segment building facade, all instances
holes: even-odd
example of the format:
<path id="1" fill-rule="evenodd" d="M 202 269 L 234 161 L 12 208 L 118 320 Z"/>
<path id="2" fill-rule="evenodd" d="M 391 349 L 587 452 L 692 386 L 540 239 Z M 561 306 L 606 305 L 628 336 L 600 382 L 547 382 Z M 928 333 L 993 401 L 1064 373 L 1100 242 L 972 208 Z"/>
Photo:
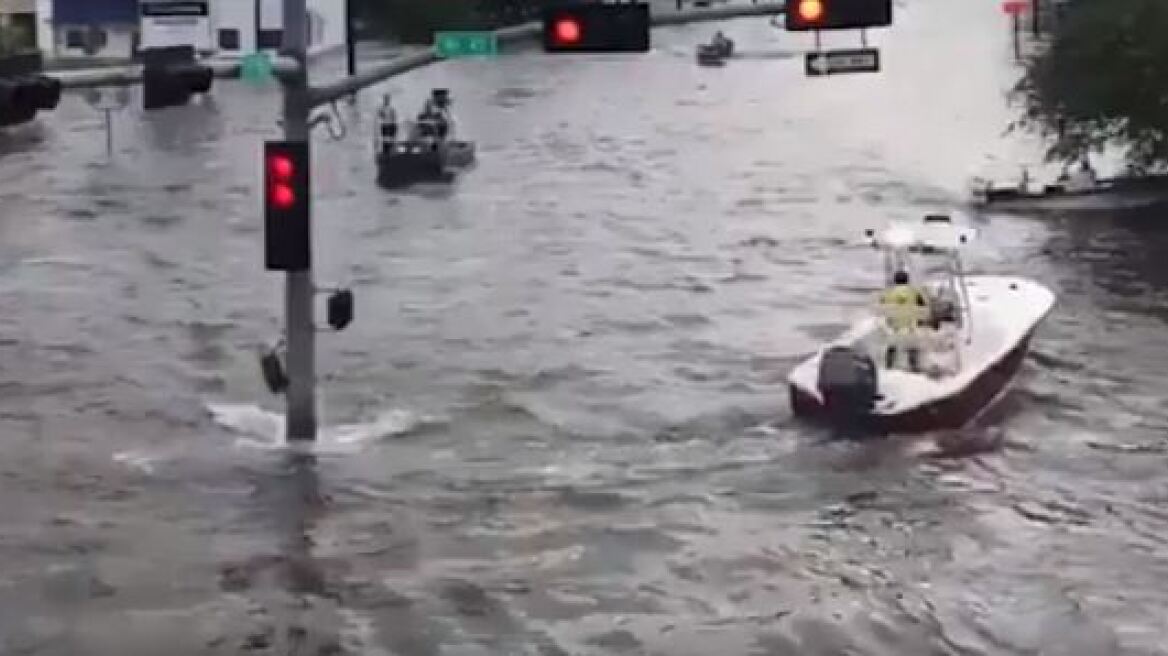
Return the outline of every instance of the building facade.
<path id="1" fill-rule="evenodd" d="M 37 47 L 36 20 L 36 0 L 0 0 L 0 51 L 18 51 Z"/>
<path id="2" fill-rule="evenodd" d="M 0 26 L 15 21 L 35 36 L 35 46 L 42 51 L 47 59 L 127 59 L 135 56 L 140 48 L 151 44 L 142 43 L 144 21 L 153 21 L 146 31 L 152 36 L 158 33 L 158 6 L 192 4 L 178 0 L 0 0 Z M 261 50 L 274 51 L 278 49 L 282 28 L 282 0 L 206 0 L 207 14 L 196 24 L 192 44 L 205 55 L 235 57 Z M 343 47 L 345 40 L 345 0 L 308 0 L 308 35 L 310 53 L 319 53 Z M 175 16 L 171 35 L 191 34 L 190 27 L 177 25 L 182 20 Z M 156 9 L 143 9 L 149 4 Z"/>
<path id="3" fill-rule="evenodd" d="M 48 6 L 51 37 L 38 45 L 49 58 L 63 58 L 125 59 L 134 56 L 139 46 L 138 27 L 138 0 L 52 0 Z M 38 20 L 43 22 L 46 17 L 39 15 Z"/>
<path id="4" fill-rule="evenodd" d="M 211 39 L 216 53 L 222 56 L 241 56 L 259 50 L 275 51 L 279 46 L 283 23 L 282 0 L 213 0 L 212 23 L 214 32 Z M 316 53 L 342 47 L 345 42 L 345 0 L 308 0 L 308 40 L 310 52 Z"/>

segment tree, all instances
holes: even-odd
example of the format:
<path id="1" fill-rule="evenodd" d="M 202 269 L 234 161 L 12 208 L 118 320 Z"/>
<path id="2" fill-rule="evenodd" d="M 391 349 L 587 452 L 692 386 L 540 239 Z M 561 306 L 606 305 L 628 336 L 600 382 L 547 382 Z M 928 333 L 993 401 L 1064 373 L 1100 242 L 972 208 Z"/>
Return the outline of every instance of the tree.
<path id="1" fill-rule="evenodd" d="M 1026 73 L 1015 91 L 1024 103 L 1024 116 L 1014 127 L 1035 129 L 1053 142 L 1046 155 L 1050 161 L 1072 161 L 1086 152 L 1111 145 L 1123 148 L 1130 163 L 1142 166 L 1168 163 L 1168 38 L 1168 0 L 1072 0 L 1055 29 L 1050 46 L 1028 64 Z"/>

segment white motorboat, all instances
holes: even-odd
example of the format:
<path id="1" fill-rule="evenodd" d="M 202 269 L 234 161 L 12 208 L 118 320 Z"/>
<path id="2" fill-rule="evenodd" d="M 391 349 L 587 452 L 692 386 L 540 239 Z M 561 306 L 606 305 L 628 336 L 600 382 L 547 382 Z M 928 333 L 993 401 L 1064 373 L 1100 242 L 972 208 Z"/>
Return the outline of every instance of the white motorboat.
<path id="1" fill-rule="evenodd" d="M 790 399 L 794 413 L 841 426 L 880 433 L 915 433 L 962 427 L 992 404 L 1005 390 L 1020 367 L 1035 330 L 1054 305 L 1055 295 L 1041 284 L 1018 276 L 967 275 L 962 271 L 961 250 L 976 237 L 975 229 L 955 226 L 948 216 L 932 215 L 919 224 L 894 224 L 880 234 L 868 229 L 865 234 L 871 246 L 883 251 L 887 281 L 895 271 L 905 271 L 929 299 L 930 324 L 917 332 L 921 358 L 918 371 L 887 367 L 886 354 L 891 334 L 884 316 L 876 309 L 793 370 L 789 376 Z"/>

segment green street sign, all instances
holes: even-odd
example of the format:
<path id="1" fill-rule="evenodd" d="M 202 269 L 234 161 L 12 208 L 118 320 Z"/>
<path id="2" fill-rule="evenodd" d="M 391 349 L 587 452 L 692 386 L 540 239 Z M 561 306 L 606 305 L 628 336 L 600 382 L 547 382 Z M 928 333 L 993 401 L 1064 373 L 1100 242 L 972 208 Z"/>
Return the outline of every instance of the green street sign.
<path id="1" fill-rule="evenodd" d="M 434 49 L 437 56 L 443 58 L 488 57 L 496 56 L 498 52 L 497 38 L 494 32 L 449 31 L 435 33 Z"/>
<path id="2" fill-rule="evenodd" d="M 267 53 L 261 52 L 257 52 L 246 55 L 241 61 L 241 77 L 244 82 L 256 85 L 262 85 L 270 82 L 273 78 L 273 65 Z"/>

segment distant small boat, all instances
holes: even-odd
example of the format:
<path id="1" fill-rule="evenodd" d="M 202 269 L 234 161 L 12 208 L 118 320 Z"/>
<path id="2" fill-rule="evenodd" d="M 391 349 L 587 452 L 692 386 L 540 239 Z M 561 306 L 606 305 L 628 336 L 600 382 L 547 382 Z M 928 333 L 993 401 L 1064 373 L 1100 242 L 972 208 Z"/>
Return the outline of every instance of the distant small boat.
<path id="1" fill-rule="evenodd" d="M 698 45 L 695 52 L 698 63 L 705 66 L 723 66 L 725 60 L 733 55 L 734 47 L 733 41 L 729 39 L 715 39 L 710 43 Z"/>

